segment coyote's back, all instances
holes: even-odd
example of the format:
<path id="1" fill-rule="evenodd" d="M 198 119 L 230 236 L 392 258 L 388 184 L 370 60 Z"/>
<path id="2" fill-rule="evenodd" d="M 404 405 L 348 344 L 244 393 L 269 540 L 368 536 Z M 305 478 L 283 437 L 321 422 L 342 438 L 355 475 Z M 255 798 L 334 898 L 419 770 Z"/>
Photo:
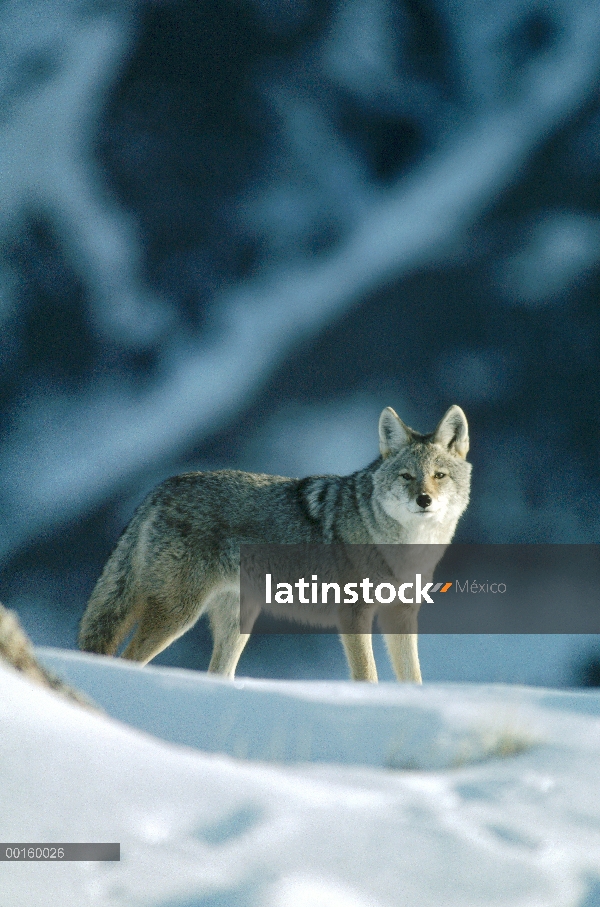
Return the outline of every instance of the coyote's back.
<path id="1" fill-rule="evenodd" d="M 469 500 L 470 467 L 465 458 L 468 450 L 468 427 L 463 411 L 455 405 L 446 414 L 434 432 L 424 436 L 407 427 L 389 407 L 382 412 L 379 424 L 380 456 L 365 468 L 349 476 L 312 476 L 302 480 L 232 471 L 185 474 L 168 479 L 151 492 L 138 509 L 116 545 L 93 592 L 80 625 L 79 646 L 87 651 L 114 655 L 135 626 L 135 630 L 123 656 L 146 663 L 192 626 L 204 612 L 209 616 L 214 644 L 209 670 L 232 677 L 248 636 L 239 630 L 239 547 L 241 543 L 297 544 L 302 543 L 448 543 Z M 415 638 L 393 631 L 399 619 L 392 606 L 379 606 L 378 616 L 398 678 L 420 680 Z M 369 635 L 364 632 L 364 614 L 344 615 L 342 639 L 354 679 L 377 680 Z"/>

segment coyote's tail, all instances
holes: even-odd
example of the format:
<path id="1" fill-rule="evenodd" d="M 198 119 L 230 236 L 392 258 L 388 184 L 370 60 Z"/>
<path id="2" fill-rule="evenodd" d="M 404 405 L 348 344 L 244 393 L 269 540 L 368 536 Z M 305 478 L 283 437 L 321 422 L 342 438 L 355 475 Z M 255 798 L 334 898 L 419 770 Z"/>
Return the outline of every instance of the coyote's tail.
<path id="1" fill-rule="evenodd" d="M 117 547 L 109 559 L 93 591 L 79 627 L 78 646 L 84 651 L 102 654 L 114 655 L 121 644 L 141 615 L 142 605 L 139 594 L 135 593 L 131 572 L 130 554 L 132 546 L 126 537 L 122 537 Z"/>

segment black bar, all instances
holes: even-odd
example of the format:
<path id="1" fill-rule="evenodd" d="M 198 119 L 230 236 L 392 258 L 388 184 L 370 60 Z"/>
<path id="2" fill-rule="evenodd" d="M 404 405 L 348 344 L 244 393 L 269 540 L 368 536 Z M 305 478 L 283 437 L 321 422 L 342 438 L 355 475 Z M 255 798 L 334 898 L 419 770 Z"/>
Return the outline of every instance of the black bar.
<path id="1" fill-rule="evenodd" d="M 389 633 L 495 634 L 600 634 L 600 545 L 558 544 L 456 544 L 444 545 L 242 545 L 240 552 L 240 624 L 243 633 L 294 633 L 381 632 L 379 617 L 383 615 L 388 629 L 392 610 L 395 616 Z M 370 600 L 362 594 L 361 579 L 370 580 Z M 431 581 L 428 598 L 421 596 L 421 585 Z M 355 593 L 343 593 L 347 582 Z M 375 594 L 384 597 L 373 602 Z M 356 624 L 347 624 L 350 616 Z"/>

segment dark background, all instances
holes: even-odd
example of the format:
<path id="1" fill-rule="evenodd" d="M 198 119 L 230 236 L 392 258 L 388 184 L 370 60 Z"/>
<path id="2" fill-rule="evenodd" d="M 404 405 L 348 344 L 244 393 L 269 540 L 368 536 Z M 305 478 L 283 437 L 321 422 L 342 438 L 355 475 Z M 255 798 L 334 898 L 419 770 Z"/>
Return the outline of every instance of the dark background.
<path id="1" fill-rule="evenodd" d="M 159 479 L 182 470 L 231 467 L 293 475 L 353 471 L 377 456 L 377 416 L 389 404 L 415 429 L 429 432 L 452 402 L 464 407 L 472 430 L 473 500 L 456 533 L 458 541 L 597 543 L 600 493 L 598 393 L 600 244 L 600 9 L 596 3 L 412 0 L 171 2 L 126 4 L 59 0 L 51 5 L 26 1 L 0 7 L 0 157 L 4 160 L 0 204 L 0 467 L 2 602 L 16 610 L 36 643 L 74 647 L 77 624 L 94 583 L 133 507 Z M 557 684 L 598 682 L 595 638 L 428 639 L 422 648 L 424 675 L 432 679 L 482 679 Z M 341 647 L 330 637 L 252 639 L 239 671 L 264 676 L 346 676 Z M 206 669 L 210 641 L 202 623 L 157 660 Z"/>

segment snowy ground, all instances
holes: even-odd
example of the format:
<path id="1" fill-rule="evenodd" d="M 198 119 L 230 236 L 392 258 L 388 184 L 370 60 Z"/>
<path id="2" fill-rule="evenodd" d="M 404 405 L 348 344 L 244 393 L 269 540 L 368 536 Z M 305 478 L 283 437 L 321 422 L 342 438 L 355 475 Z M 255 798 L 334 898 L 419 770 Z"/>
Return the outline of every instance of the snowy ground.
<path id="1" fill-rule="evenodd" d="M 196 672 L 139 666 L 65 651 L 41 649 L 42 661 L 92 696 L 113 718 L 89 713 L 33 685 L 8 668 L 0 668 L 1 761 L 0 840 L 7 842 L 121 842 L 121 863 L 0 863 L 0 907 L 126 907 L 403 907 L 493 905 L 540 907 L 599 907 L 600 898 L 600 694 L 493 685 L 365 686 L 343 682 L 223 681 Z"/>

